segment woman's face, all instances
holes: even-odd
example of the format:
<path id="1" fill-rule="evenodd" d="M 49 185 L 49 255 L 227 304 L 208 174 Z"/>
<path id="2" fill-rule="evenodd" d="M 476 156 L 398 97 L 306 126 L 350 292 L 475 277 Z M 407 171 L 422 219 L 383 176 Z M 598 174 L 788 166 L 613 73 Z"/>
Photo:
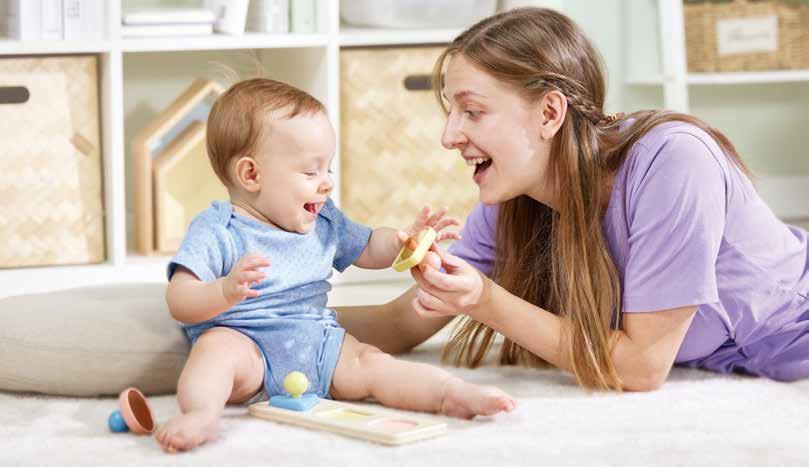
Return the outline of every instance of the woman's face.
<path id="1" fill-rule="evenodd" d="M 442 145 L 449 149 L 457 149 L 468 165 L 474 167 L 473 180 L 478 185 L 480 202 L 487 204 L 496 204 L 526 194 L 548 205 L 553 190 L 547 176 L 550 142 L 540 138 L 540 127 L 542 123 L 542 113 L 539 106 L 531 104 L 514 90 L 490 76 L 459 54 L 448 58 L 443 94 L 448 103 L 449 112 L 442 137 Z"/>

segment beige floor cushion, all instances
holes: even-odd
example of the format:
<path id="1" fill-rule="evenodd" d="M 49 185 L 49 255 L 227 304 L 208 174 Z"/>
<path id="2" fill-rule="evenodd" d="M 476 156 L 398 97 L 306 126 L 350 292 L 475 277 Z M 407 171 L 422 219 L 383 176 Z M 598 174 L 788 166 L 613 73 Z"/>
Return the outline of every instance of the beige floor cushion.
<path id="1" fill-rule="evenodd" d="M 86 287 L 47 293 L 17 296 L 0 299 L 0 389 L 74 396 L 115 395 L 125 387 L 136 386 L 148 395 L 172 393 L 189 350 L 184 333 L 168 313 L 164 297 L 166 285 L 154 282 Z"/>

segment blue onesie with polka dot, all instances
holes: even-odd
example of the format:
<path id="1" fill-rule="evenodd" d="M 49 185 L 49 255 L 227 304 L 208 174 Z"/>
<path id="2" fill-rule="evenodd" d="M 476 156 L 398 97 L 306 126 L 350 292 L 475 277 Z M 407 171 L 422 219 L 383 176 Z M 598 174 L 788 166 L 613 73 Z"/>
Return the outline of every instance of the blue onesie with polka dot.
<path id="1" fill-rule="evenodd" d="M 179 265 L 186 268 L 206 283 L 227 275 L 240 258 L 249 253 L 258 253 L 270 259 L 270 267 L 265 269 L 266 279 L 252 288 L 259 291 L 260 295 L 244 300 L 225 312 L 205 322 L 183 326 L 192 344 L 206 330 L 216 326 L 228 327 L 247 335 L 256 343 L 264 357 L 265 367 L 264 387 L 268 396 L 285 394 L 282 380 L 290 371 L 302 371 L 310 381 L 308 391 L 327 398 L 345 332 L 338 323 L 335 312 L 326 307 L 332 268 L 342 272 L 358 258 L 369 240 L 371 229 L 351 221 L 329 200 L 319 212 L 313 229 L 306 234 L 285 231 L 234 212 L 231 202 L 217 201 L 194 218 L 176 254 L 169 263 L 167 272 L 169 281 Z"/>

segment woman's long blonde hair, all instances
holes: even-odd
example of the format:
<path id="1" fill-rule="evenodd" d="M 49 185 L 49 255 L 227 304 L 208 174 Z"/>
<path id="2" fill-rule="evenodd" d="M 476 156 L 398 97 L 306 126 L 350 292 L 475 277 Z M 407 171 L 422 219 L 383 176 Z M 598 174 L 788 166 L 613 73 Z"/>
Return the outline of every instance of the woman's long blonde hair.
<path id="1" fill-rule="evenodd" d="M 557 185 L 558 207 L 555 211 L 525 195 L 500 204 L 496 230 L 496 257 L 493 275 L 495 281 L 511 293 L 563 318 L 562 350 L 568 353 L 576 380 L 585 388 L 622 388 L 610 355 L 610 331 L 620 328 L 621 288 L 617 272 L 602 235 L 601 222 L 609 198 L 608 179 L 617 171 L 632 145 L 651 128 L 664 122 L 677 120 L 692 123 L 709 133 L 742 171 L 749 173 L 730 141 L 718 131 L 692 116 L 664 111 L 640 111 L 625 117 L 636 119 L 628 129 L 617 131 L 623 118 L 606 117 L 603 112 L 605 85 L 601 57 L 577 25 L 566 16 L 551 9 L 520 8 L 484 19 L 458 36 L 440 56 L 434 70 L 433 80 L 436 96 L 446 112 L 441 86 L 444 63 L 448 57 L 460 55 L 497 80 L 510 86 L 530 101 L 537 102 L 548 91 L 557 90 L 567 98 L 568 111 L 551 147 L 549 176 Z M 494 342 L 495 331 L 466 317 L 456 329 L 444 352 L 444 360 L 473 367 L 478 366 Z M 500 362 L 506 364 L 543 365 L 540 358 L 506 338 L 501 347 Z"/>

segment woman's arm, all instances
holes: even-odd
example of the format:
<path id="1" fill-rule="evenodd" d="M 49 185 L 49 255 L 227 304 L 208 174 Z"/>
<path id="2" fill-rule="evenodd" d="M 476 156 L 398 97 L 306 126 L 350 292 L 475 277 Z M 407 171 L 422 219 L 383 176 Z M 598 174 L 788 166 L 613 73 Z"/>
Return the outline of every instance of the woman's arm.
<path id="1" fill-rule="evenodd" d="M 412 306 L 419 316 L 430 317 L 465 314 L 497 331 L 541 358 L 560 368 L 571 371 L 570 356 L 562 345 L 563 323 L 561 318 L 506 291 L 464 261 L 439 249 L 434 248 L 447 272 L 443 273 L 432 267 L 413 270 L 413 275 L 419 285 Z M 611 332 L 612 357 L 624 390 L 656 390 L 665 380 L 695 312 L 696 306 L 646 313 L 624 314 L 624 330 Z"/>
<path id="2" fill-rule="evenodd" d="M 401 353 L 409 350 L 426 340 L 446 325 L 453 317 L 449 316 L 433 317 L 424 318 L 419 316 L 413 309 L 412 304 L 417 288 L 414 286 L 392 301 L 383 305 L 334 307 L 338 315 L 340 324 L 345 328 L 347 332 L 362 342 L 373 345 L 388 353 L 395 354 Z"/>
<path id="3" fill-rule="evenodd" d="M 695 313 L 696 306 L 653 312 L 624 314 L 624 329 L 611 332 L 612 350 L 611 355 L 624 390 L 645 391 L 657 389 L 664 383 L 672 366 L 677 353 Z M 517 297 L 492 282 L 484 301 L 478 304 L 471 312 L 470 316 L 497 331 L 531 352 L 560 368 L 571 371 L 570 356 L 566 346 L 561 346 L 562 320 L 558 316 Z"/>

